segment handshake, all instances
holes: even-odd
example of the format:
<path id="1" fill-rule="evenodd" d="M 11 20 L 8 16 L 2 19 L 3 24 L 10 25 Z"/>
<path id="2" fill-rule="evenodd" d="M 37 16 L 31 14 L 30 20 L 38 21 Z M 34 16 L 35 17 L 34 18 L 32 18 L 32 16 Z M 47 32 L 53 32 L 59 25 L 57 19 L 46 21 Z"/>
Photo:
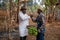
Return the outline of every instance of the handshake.
<path id="1" fill-rule="evenodd" d="M 28 14 L 32 19 L 33 15 L 34 14 L 29 13 L 31 14 Z"/>
<path id="2" fill-rule="evenodd" d="M 33 14 L 30 14 L 31 19 L 33 16 Z"/>

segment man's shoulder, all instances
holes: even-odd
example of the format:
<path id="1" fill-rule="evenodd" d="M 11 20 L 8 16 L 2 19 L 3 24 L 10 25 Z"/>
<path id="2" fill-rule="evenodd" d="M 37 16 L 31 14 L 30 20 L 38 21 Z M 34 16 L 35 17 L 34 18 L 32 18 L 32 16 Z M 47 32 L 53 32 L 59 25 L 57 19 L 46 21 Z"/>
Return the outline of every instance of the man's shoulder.
<path id="1" fill-rule="evenodd" d="M 23 13 L 21 11 L 18 13 Z"/>
<path id="2" fill-rule="evenodd" d="M 18 13 L 21 15 L 23 15 L 23 13 L 21 12 Z"/>
<path id="3" fill-rule="evenodd" d="M 40 13 L 40 16 L 46 16 L 42 13 Z"/>

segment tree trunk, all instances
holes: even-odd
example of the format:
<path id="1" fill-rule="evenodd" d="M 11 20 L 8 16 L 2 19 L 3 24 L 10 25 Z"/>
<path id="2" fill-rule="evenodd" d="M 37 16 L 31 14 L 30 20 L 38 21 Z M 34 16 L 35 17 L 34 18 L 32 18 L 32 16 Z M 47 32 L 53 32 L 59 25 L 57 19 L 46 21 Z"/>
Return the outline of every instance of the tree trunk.
<path id="1" fill-rule="evenodd" d="M 17 9 L 17 16 L 16 14 L 17 18 L 17 24 L 19 22 L 18 15 L 19 11 L 20 7 L 19 9 L 20 3 L 19 2 L 21 1 L 18 0 L 18 2 L 17 6 L 18 4 Z"/>
<path id="2" fill-rule="evenodd" d="M 10 34 L 11 36 L 10 32 L 11 28 L 10 29 L 11 25 L 11 20 L 12 8 L 12 0 L 9 0 L 10 5 L 9 8 L 9 16 L 10 14 L 9 24 L 7 25 L 9 25 L 8 29 L 9 33 L 8 37 L 9 35 L 8 40 L 10 39 Z"/>
<path id="3" fill-rule="evenodd" d="M 10 17 L 11 19 L 12 9 L 12 3 L 13 5 L 12 0 L 9 0 L 10 4 Z"/>
<path id="4" fill-rule="evenodd" d="M 50 5 L 49 10 L 48 22 L 52 23 L 53 18 L 53 14 L 52 16 L 53 12 L 53 8 L 52 10 L 53 6 L 51 6 Z"/>

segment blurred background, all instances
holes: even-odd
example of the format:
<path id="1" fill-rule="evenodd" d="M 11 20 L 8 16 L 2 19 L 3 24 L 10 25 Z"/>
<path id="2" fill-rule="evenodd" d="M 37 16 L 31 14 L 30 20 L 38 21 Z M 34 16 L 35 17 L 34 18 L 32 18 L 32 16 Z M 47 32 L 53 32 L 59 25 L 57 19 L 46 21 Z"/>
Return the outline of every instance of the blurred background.
<path id="1" fill-rule="evenodd" d="M 26 10 L 27 14 L 35 14 L 33 15 L 37 16 L 36 12 L 39 7 L 43 12 L 46 18 L 46 29 L 45 36 L 45 40 L 60 40 L 60 0 L 0 0 L 0 40 L 19 40 L 19 36 L 18 25 L 18 14 L 19 12 L 21 7 L 24 6 L 27 8 L 27 12 Z M 27 40 L 34 40 L 37 39 L 33 36 L 30 36 L 30 34 L 27 39 Z M 36 25 L 36 23 L 33 23 L 30 19 L 30 24 L 32 25 Z M 29 38 L 30 38 L 31 39 L 29 39 Z"/>

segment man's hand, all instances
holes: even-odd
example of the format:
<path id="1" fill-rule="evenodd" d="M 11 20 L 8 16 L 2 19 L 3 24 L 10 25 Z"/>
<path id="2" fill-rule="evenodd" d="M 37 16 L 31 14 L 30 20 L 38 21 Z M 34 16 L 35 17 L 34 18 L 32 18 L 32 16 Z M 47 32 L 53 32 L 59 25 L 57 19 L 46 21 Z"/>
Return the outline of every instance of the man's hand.
<path id="1" fill-rule="evenodd" d="M 31 17 L 33 17 L 33 14 L 29 13 L 31 14 L 27 14 Z"/>
<path id="2" fill-rule="evenodd" d="M 27 27 L 29 30 L 30 25 L 28 25 Z"/>
<path id="3" fill-rule="evenodd" d="M 38 30 L 39 34 L 41 32 L 39 28 Z"/>
<path id="4" fill-rule="evenodd" d="M 32 18 L 33 16 L 31 13 L 30 17 Z"/>
<path id="5" fill-rule="evenodd" d="M 40 29 L 43 30 L 45 28 L 45 24 L 41 25 Z"/>

